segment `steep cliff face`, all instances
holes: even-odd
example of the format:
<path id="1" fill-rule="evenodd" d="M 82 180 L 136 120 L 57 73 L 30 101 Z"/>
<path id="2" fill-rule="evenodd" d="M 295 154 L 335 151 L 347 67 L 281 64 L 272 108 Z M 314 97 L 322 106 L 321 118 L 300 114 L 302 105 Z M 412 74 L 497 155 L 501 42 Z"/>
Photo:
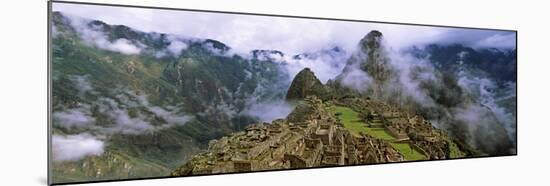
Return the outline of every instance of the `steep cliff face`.
<path id="1" fill-rule="evenodd" d="M 383 34 L 380 32 L 375 30 L 368 33 L 365 37 L 361 39 L 359 43 L 361 55 L 367 55 L 362 57 L 364 58 L 357 59 L 361 69 L 371 75 L 376 83 L 381 85 L 390 80 L 396 76 L 395 71 L 389 63 L 390 58 L 387 55 L 385 47 L 382 42 L 383 42 Z M 351 63 L 356 63 L 355 61 Z"/>
<path id="2" fill-rule="evenodd" d="M 358 43 L 358 50 L 353 53 L 348 60 L 341 74 L 334 79 L 336 83 L 353 87 L 359 91 L 376 98 L 388 97 L 393 92 L 391 85 L 396 82 L 399 75 L 395 67 L 390 64 L 390 57 L 388 56 L 388 52 L 384 44 L 383 34 L 377 30 L 373 30 L 363 37 Z"/>

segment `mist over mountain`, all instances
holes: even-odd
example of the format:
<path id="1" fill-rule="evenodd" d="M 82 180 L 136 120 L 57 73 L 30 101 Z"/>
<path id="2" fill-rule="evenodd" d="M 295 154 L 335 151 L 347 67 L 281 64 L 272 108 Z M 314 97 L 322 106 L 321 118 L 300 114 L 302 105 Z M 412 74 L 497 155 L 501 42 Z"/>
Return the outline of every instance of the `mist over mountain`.
<path id="1" fill-rule="evenodd" d="M 53 148 L 55 179 L 62 181 L 95 180 L 163 176 L 208 146 L 209 141 L 241 130 L 253 123 L 269 122 L 286 117 L 295 109 L 295 101 L 313 95 L 326 99 L 350 95 L 382 101 L 426 118 L 436 127 L 449 132 L 451 136 L 488 155 L 515 154 L 516 106 L 516 50 L 484 48 L 480 49 L 458 44 L 433 44 L 407 47 L 401 50 L 389 47 L 381 31 L 370 31 L 358 42 L 355 51 L 333 45 L 321 46 L 317 49 L 293 55 L 274 49 L 255 49 L 244 55 L 221 41 L 208 38 L 197 38 L 180 35 L 141 31 L 122 25 L 111 25 L 99 20 L 92 20 L 56 12 L 52 14 L 53 87 Z"/>
<path id="2" fill-rule="evenodd" d="M 515 50 L 505 51 L 494 49 L 475 50 L 458 44 L 446 45 L 431 44 L 421 49 L 416 47 L 403 51 L 395 51 L 388 49 L 385 45 L 382 33 L 373 30 L 359 42 L 359 50 L 352 55 L 342 73 L 336 79 L 338 83 L 355 89 L 365 95 L 397 105 L 408 110 L 413 113 L 418 113 L 428 118 L 438 127 L 448 130 L 451 134 L 489 154 L 506 154 L 515 152 L 515 105 L 515 62 Z M 500 102 L 495 100 L 506 100 Z"/>
<path id="3" fill-rule="evenodd" d="M 120 25 L 109 25 L 97 20 L 88 20 L 76 17 L 66 16 L 58 12 L 53 13 L 53 100 L 54 138 L 69 139 L 76 142 L 68 143 L 64 140 L 54 140 L 54 157 L 64 157 L 73 152 L 62 149 L 77 149 L 80 144 L 91 142 L 97 144 L 70 158 L 56 158 L 54 164 L 54 171 L 64 172 L 67 165 L 77 171 L 55 175 L 65 175 L 58 180 L 116 179 L 120 178 L 167 175 L 169 170 L 206 145 L 209 140 L 241 129 L 245 126 L 259 120 L 272 120 L 276 117 L 285 117 L 284 112 L 291 112 L 292 105 L 281 102 L 286 94 L 286 90 L 290 81 L 288 76 L 275 61 L 258 56 L 251 58 L 244 58 L 230 53 L 230 48 L 221 42 L 213 40 L 188 38 L 156 33 L 145 33 Z M 268 117 L 265 113 L 251 112 L 252 108 L 269 107 L 274 104 L 282 109 Z M 108 156 L 124 164 L 98 164 L 96 156 Z M 164 167 L 153 173 L 144 173 L 149 166 Z M 112 170 L 107 177 L 98 170 Z M 130 176 L 123 174 L 128 171 Z M 79 137 L 85 134 L 86 138 Z"/>

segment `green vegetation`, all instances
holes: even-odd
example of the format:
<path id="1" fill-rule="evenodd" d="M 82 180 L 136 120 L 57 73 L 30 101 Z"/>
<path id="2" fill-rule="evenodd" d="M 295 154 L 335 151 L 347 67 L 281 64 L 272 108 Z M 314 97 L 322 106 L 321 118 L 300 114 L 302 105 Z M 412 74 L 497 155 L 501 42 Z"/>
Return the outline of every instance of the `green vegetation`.
<path id="1" fill-rule="evenodd" d="M 342 122 L 343 123 L 345 128 L 349 129 L 353 134 L 357 135 L 361 132 L 380 139 L 387 140 L 395 140 L 395 138 L 381 128 L 371 128 L 364 126 L 366 125 L 359 117 L 359 113 L 356 112 L 350 108 L 346 107 L 338 106 L 334 106 L 329 109 L 334 113 L 341 113 L 340 117 L 339 117 Z"/>
<path id="2" fill-rule="evenodd" d="M 206 45 L 222 50 L 228 50 L 223 43 L 212 40 L 204 40 L 188 41 L 189 47 L 177 55 L 160 57 L 156 56 L 156 52 L 166 50 L 166 41 L 160 37 L 156 39 L 149 33 L 136 32 L 124 26 L 115 26 L 96 21 L 90 24 L 101 25 L 106 29 L 104 33 L 110 41 L 121 39 L 145 44 L 139 54 L 128 55 L 104 49 L 82 39 L 62 14 L 54 13 L 53 22 L 57 29 L 58 35 L 52 38 L 52 77 L 53 81 L 52 96 L 53 112 L 62 112 L 72 109 L 82 109 L 88 111 L 89 116 L 94 119 L 94 128 L 78 127 L 63 127 L 60 121 L 54 120 L 52 134 L 61 136 L 88 133 L 105 136 L 105 152 L 101 157 L 85 158 L 75 162 L 57 162 L 53 165 L 54 173 L 54 182 L 100 180 L 160 176 L 167 176 L 170 170 L 183 163 L 193 155 L 206 146 L 209 141 L 242 129 L 247 125 L 257 121 L 249 116 L 228 116 L 228 109 L 235 112 L 243 109 L 247 99 L 253 96 L 260 100 L 279 99 L 284 97 L 288 84 L 278 83 L 282 78 L 286 78 L 285 72 L 280 71 L 277 63 L 270 61 L 262 61 L 235 56 L 221 55 L 208 49 Z M 153 126 L 165 125 L 168 121 L 157 113 L 152 113 L 150 106 L 172 111 L 179 116 L 192 116 L 191 120 L 182 125 L 136 134 L 129 134 L 105 132 L 116 125 L 116 118 L 107 114 L 116 108 L 131 118 L 142 120 Z M 227 108 L 215 108 L 220 104 L 234 106 Z M 144 99 L 148 104 L 137 103 Z M 97 175 L 97 170 L 103 170 L 101 174 Z M 119 163 L 108 163 L 115 160 Z M 256 91 L 260 86 L 262 91 Z M 111 159 L 106 156 L 117 157 Z"/>
<path id="3" fill-rule="evenodd" d="M 411 145 L 407 143 L 391 142 L 389 143 L 396 149 L 404 156 L 406 160 L 410 160 L 412 161 L 417 160 L 421 160 L 426 159 L 426 157 L 415 149 L 413 149 Z"/>
<path id="4" fill-rule="evenodd" d="M 465 157 L 466 155 L 465 153 L 461 151 L 457 144 L 452 141 L 448 139 L 447 138 L 447 142 L 449 145 L 449 151 L 450 158 L 458 158 Z"/>
<path id="5" fill-rule="evenodd" d="M 329 107 L 329 109 L 333 115 L 340 112 L 339 117 L 345 128 L 349 129 L 351 133 L 357 135 L 361 132 L 376 138 L 385 140 L 390 143 L 392 147 L 393 147 L 397 150 L 403 155 L 406 160 L 419 160 L 426 159 L 426 157 L 416 150 L 411 147 L 408 143 L 399 142 L 395 142 L 396 138 L 392 136 L 382 128 L 373 128 L 367 127 L 367 124 L 361 120 L 358 113 L 350 108 L 346 107 L 338 106 Z"/>
<path id="6" fill-rule="evenodd" d="M 91 156 L 79 161 L 58 163 L 54 161 L 53 172 L 53 179 L 57 182 L 75 182 L 87 180 L 103 180 L 118 179 L 133 178 L 152 177 L 158 175 L 165 175 L 169 173 L 170 169 L 152 162 L 139 158 L 133 157 L 121 152 L 108 152 L 100 156 Z"/>

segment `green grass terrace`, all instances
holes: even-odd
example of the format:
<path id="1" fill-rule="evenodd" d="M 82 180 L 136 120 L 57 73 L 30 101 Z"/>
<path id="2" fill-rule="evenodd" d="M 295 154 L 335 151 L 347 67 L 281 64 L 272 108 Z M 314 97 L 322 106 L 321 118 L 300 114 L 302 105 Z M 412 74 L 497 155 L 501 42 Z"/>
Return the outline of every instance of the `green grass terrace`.
<path id="1" fill-rule="evenodd" d="M 374 127 L 368 127 L 367 123 L 361 120 L 359 113 L 350 108 L 341 106 L 330 106 L 328 108 L 332 115 L 338 113 L 342 114 L 338 116 L 345 128 L 347 128 L 353 134 L 359 136 L 360 132 L 362 132 L 375 138 L 382 139 L 390 143 L 392 147 L 399 151 L 400 155 L 401 153 L 407 161 L 422 160 L 427 159 L 424 155 L 413 148 L 409 143 L 405 142 L 397 142 L 397 139 L 384 130 L 384 128 Z M 379 125 L 378 123 L 370 123 L 374 126 Z"/>

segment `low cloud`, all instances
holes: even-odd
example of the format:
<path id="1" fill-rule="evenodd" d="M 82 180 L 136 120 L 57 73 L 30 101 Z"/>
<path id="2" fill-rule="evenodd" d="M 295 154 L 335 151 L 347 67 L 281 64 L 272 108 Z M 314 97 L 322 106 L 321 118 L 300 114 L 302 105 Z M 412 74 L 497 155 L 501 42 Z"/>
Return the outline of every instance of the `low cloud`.
<path id="1" fill-rule="evenodd" d="M 158 131 L 178 125 L 183 125 L 194 118 L 180 111 L 179 107 L 175 106 L 166 106 L 154 105 L 150 103 L 146 95 L 142 94 L 139 95 L 134 91 L 124 88 L 115 88 L 109 93 L 115 97 L 110 97 L 100 94 L 94 90 L 93 85 L 86 76 L 68 76 L 72 80 L 75 87 L 81 92 L 89 92 L 93 97 L 86 97 L 89 102 L 83 102 L 71 108 L 62 108 L 57 110 L 53 113 L 54 125 L 60 127 L 67 129 L 85 129 L 96 133 L 108 135 L 120 133 L 125 134 L 138 134 Z M 78 95 L 82 97 L 87 96 L 83 94 Z M 96 112 L 91 112 L 93 107 Z M 102 118 L 101 120 L 95 118 Z"/>
<path id="2" fill-rule="evenodd" d="M 266 122 L 272 122 L 273 120 L 286 118 L 289 113 L 294 109 L 294 105 L 293 105 L 282 100 L 278 100 L 276 101 L 272 101 L 256 103 L 249 105 L 247 109 L 244 110 L 240 113 L 255 117 L 261 121 Z"/>
<path id="3" fill-rule="evenodd" d="M 77 161 L 85 157 L 90 156 L 98 156 L 103 154 L 105 145 L 103 141 L 94 136 L 84 133 L 83 134 L 62 136 L 63 135 L 52 135 L 52 145 L 53 161 Z"/>
<path id="4" fill-rule="evenodd" d="M 96 37 L 96 46 L 108 50 L 118 52 L 129 55 L 134 54 L 138 54 L 142 51 L 141 50 L 140 48 L 134 45 L 128 40 L 123 38 L 115 40 L 114 42 L 108 42 L 105 40 L 97 39 Z"/>
<path id="5" fill-rule="evenodd" d="M 105 131 L 109 133 L 138 134 L 153 131 L 154 127 L 148 122 L 144 116 L 140 115 L 135 116 L 131 117 L 128 112 L 124 105 L 119 105 L 119 103 L 113 99 L 109 98 L 100 98 L 97 102 L 93 103 L 99 107 L 99 112 L 107 115 L 110 119 L 109 123 L 101 124 L 107 127 L 102 128 L 102 131 Z"/>
<path id="6" fill-rule="evenodd" d="M 505 33 L 494 33 L 494 34 L 487 37 L 473 44 L 473 47 L 478 48 L 506 48 L 510 49 L 512 48 L 516 48 L 516 34 L 514 33 L 507 34 Z"/>
<path id="7" fill-rule="evenodd" d="M 179 56 L 179 55 L 184 48 L 185 50 L 188 46 L 187 44 L 181 41 L 173 41 L 168 45 L 167 49 L 173 54 L 177 56 Z"/>
<path id="8" fill-rule="evenodd" d="M 58 36 L 59 34 L 59 32 L 57 28 L 54 24 L 51 24 L 51 36 L 54 38 Z"/>
<path id="9" fill-rule="evenodd" d="M 149 103 L 148 98 L 144 95 L 137 95 L 134 91 L 128 90 L 117 90 L 115 94 L 117 94 L 116 99 L 104 97 L 99 99 L 95 102 L 93 104 L 97 106 L 100 113 L 106 114 L 112 123 L 104 124 L 102 130 L 108 133 L 140 134 L 142 133 L 153 132 L 179 125 L 183 125 L 194 118 L 193 117 L 180 112 L 176 107 L 170 107 L 170 108 L 159 106 L 155 106 Z M 162 118 L 165 122 L 154 126 L 153 121 L 155 117 Z M 129 113 L 130 108 L 135 110 L 134 114 Z"/>
<path id="10" fill-rule="evenodd" d="M 284 59 L 278 59 L 284 61 L 283 65 L 288 72 L 290 79 L 294 79 L 295 75 L 305 68 L 308 68 L 315 73 L 317 77 L 322 83 L 326 83 L 329 79 L 333 79 L 342 72 L 345 65 L 345 61 L 349 58 L 349 54 L 341 48 L 336 47 L 329 49 L 324 49 L 317 51 L 303 53 L 296 57 L 288 57 L 290 56 L 280 57 Z"/>
<path id="11" fill-rule="evenodd" d="M 489 154 L 503 154 L 515 151 L 513 144 L 515 139 L 515 115 L 500 106 L 497 101 L 511 98 L 515 96 L 515 83 L 511 83 L 508 88 L 499 87 L 494 81 L 480 74 L 478 69 L 470 70 L 459 65 L 458 74 L 452 72 L 443 72 L 436 70 L 429 58 L 414 57 L 410 53 L 398 51 L 387 47 L 387 41 L 382 40 L 382 47 L 377 51 L 387 57 L 388 63 L 382 63 L 376 64 L 379 69 L 373 70 L 376 74 L 368 74 L 360 68 L 359 63 L 370 63 L 366 55 L 360 50 L 353 54 L 344 72 L 341 83 L 360 91 L 370 93 L 376 99 L 402 106 L 400 107 L 414 113 L 420 113 L 432 122 L 435 127 L 445 129 L 456 137 Z M 461 64 L 468 54 L 459 51 L 457 64 Z M 383 81 L 373 82 L 374 76 L 384 76 Z M 378 58 L 377 62 L 383 61 Z"/>
<path id="12" fill-rule="evenodd" d="M 499 47 L 511 48 L 515 47 L 515 33 L 511 32 L 474 29 L 466 29 L 439 27 L 390 24 L 309 19 L 288 18 L 269 16 L 258 16 L 216 13 L 181 11 L 124 7 L 115 7 L 54 3 L 53 11 L 60 11 L 87 18 L 101 20 L 111 24 L 117 24 L 126 25 L 141 31 L 150 32 L 168 33 L 187 37 L 218 40 L 228 45 L 238 54 L 245 54 L 254 49 L 262 49 L 279 50 L 290 56 L 309 51 L 313 51 L 326 46 L 339 46 L 348 51 L 354 49 L 357 42 L 371 30 L 380 30 L 388 39 L 388 46 L 397 50 L 415 45 L 422 45 L 436 43 L 459 43 L 474 47 Z"/>
<path id="13" fill-rule="evenodd" d="M 475 96 L 482 104 L 490 109 L 495 115 L 499 122 L 503 124 L 506 129 L 509 138 L 513 140 L 515 139 L 516 131 L 516 115 L 499 104 L 499 102 L 506 102 L 512 99 L 516 96 L 516 83 L 512 82 L 509 82 L 499 87 L 496 82 L 488 78 L 475 76 L 465 71 L 461 71 L 458 75 L 458 84 L 465 88 L 468 93 Z M 497 91 L 500 89 L 502 91 Z"/>
<path id="14" fill-rule="evenodd" d="M 187 115 L 177 114 L 177 113 L 173 111 L 169 111 L 161 107 L 157 106 L 151 106 L 153 107 L 149 107 L 149 110 L 154 113 L 158 116 L 162 118 L 168 123 L 172 125 L 182 125 L 190 121 L 193 117 Z"/>
<path id="15" fill-rule="evenodd" d="M 79 94 L 82 95 L 89 92 L 91 93 L 95 93 L 89 78 L 89 76 L 70 75 L 67 77 L 74 83 L 75 87 L 79 90 Z"/>
<path id="16" fill-rule="evenodd" d="M 190 40 L 186 38 L 177 36 L 175 35 L 169 35 L 165 38 L 171 43 L 165 49 L 157 52 L 157 57 L 163 57 L 167 55 L 168 54 L 172 55 L 174 57 L 179 57 L 182 51 L 188 48 L 188 43 Z"/>
<path id="17" fill-rule="evenodd" d="M 79 36 L 84 41 L 88 44 L 103 49 L 128 55 L 140 54 L 142 48 L 128 40 L 123 38 L 117 39 L 113 41 L 109 41 L 107 36 L 102 31 L 102 25 L 89 25 L 90 20 L 80 17 L 68 15 L 71 25 L 77 32 Z"/>
<path id="18" fill-rule="evenodd" d="M 351 88 L 352 88 L 360 92 L 362 92 L 366 91 L 369 86 L 372 85 L 373 81 L 371 77 L 365 72 L 359 68 L 358 64 L 352 64 L 341 77 L 342 78 L 340 82 L 345 86 Z"/>
<path id="19" fill-rule="evenodd" d="M 89 109 L 89 105 L 82 105 L 82 107 L 70 109 L 54 112 L 53 115 L 54 125 L 69 129 L 72 128 L 80 128 L 87 127 L 95 122 L 95 118 L 93 118 Z"/>

